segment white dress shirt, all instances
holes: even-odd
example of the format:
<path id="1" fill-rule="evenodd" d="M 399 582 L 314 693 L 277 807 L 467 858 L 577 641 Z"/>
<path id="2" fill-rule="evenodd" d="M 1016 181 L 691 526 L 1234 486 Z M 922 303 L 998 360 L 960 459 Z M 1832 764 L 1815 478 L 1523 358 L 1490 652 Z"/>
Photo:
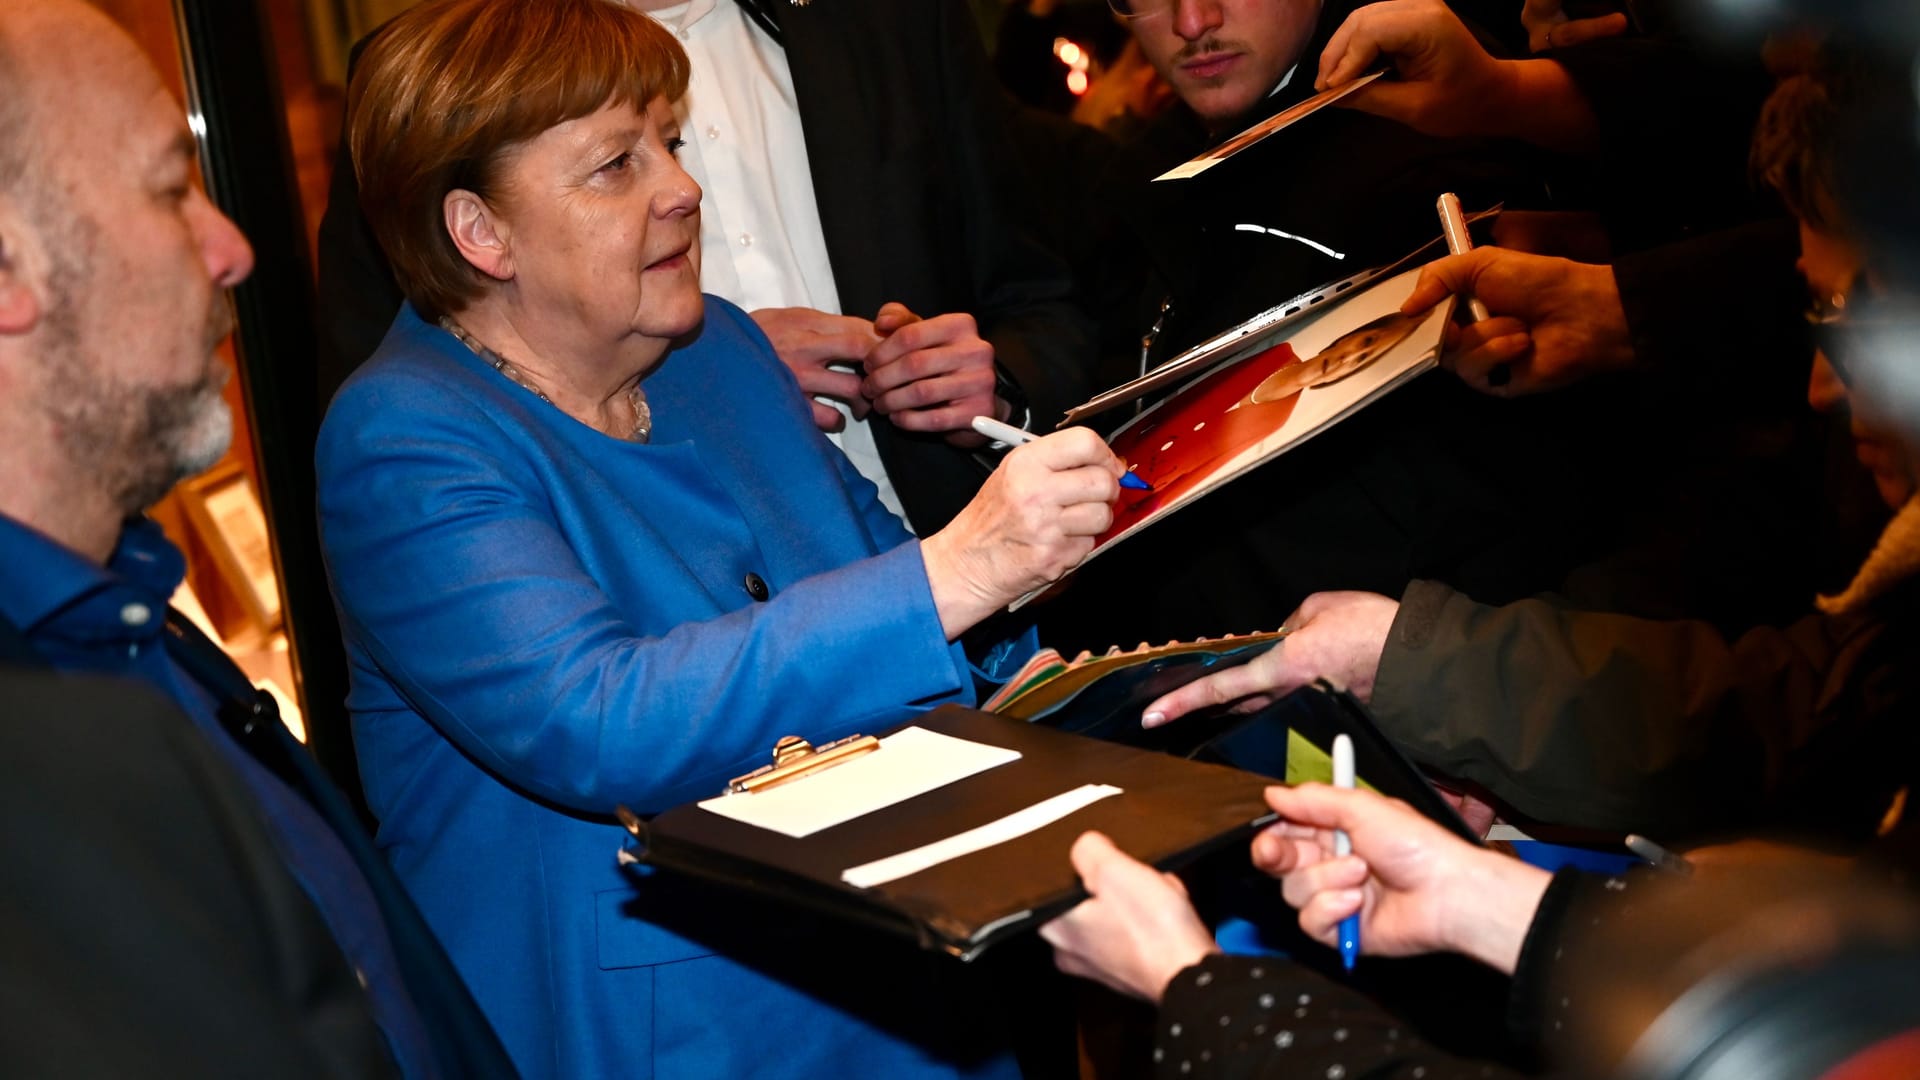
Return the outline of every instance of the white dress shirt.
<path id="1" fill-rule="evenodd" d="M 728 299 L 749 312 L 766 307 L 805 307 L 842 314 L 817 207 L 807 151 L 784 49 L 765 35 L 738 5 L 727 0 L 694 0 L 648 13 L 674 33 L 692 61 L 689 90 L 676 109 L 682 124 L 681 163 L 702 188 L 702 290 Z M 829 435 L 862 474 L 875 483 L 885 505 L 904 521 L 904 513 L 878 453 L 868 421 L 854 419 L 843 402 L 821 399 L 848 418 L 844 432 Z"/>

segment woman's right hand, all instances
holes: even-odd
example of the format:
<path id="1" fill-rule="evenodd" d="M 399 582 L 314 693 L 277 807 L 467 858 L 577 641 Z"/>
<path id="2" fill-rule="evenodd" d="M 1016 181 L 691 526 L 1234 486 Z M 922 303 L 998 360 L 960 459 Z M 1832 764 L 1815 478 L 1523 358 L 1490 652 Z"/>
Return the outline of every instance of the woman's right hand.
<path id="1" fill-rule="evenodd" d="M 1284 819 L 1256 836 L 1252 848 L 1253 864 L 1281 881 L 1284 900 L 1299 911 L 1299 922 L 1306 935 L 1332 946 L 1341 919 L 1361 914 L 1361 948 L 1368 955 L 1406 956 L 1438 951 L 1458 951 L 1510 975 L 1551 875 L 1514 858 L 1468 844 L 1403 803 L 1366 790 L 1341 790 L 1318 784 L 1268 788 L 1268 804 Z M 1334 829 L 1347 831 L 1354 854 L 1335 855 Z"/>
<path id="2" fill-rule="evenodd" d="M 922 541 L 921 548 L 935 605 L 949 641 L 1027 592 L 1056 581 L 1088 555 L 1096 537 L 1109 527 L 1124 467 L 1101 438 L 1087 428 L 1069 428 L 1010 451 L 969 504 L 946 527 Z"/>

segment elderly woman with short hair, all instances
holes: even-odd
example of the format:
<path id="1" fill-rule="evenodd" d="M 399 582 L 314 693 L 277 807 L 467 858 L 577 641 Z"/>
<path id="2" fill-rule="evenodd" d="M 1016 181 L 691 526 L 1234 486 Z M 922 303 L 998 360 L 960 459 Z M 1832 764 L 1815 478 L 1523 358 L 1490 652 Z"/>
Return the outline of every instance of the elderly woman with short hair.
<path id="1" fill-rule="evenodd" d="M 776 737 L 797 731 L 818 740 L 895 725 L 935 703 L 972 701 L 969 665 L 955 638 L 1015 597 L 1064 573 L 1107 525 L 1121 467 L 1091 433 L 1066 432 L 1014 451 L 950 527 L 915 542 L 816 428 L 791 376 L 744 313 L 698 290 L 698 187 L 677 164 L 673 101 L 686 87 L 686 60 L 666 30 L 608 0 L 434 0 L 399 17 L 368 46 L 350 92 L 350 141 L 369 220 L 409 299 L 379 351 L 331 403 L 318 453 L 323 542 L 351 656 L 354 736 L 381 843 L 528 1075 L 988 1075 L 1010 1070 L 979 1025 L 869 953 L 775 977 L 783 958 L 734 941 L 738 928 L 713 915 L 670 929 L 652 918 L 660 885 L 617 868 L 615 804 L 650 812 L 713 792 L 763 761 Z"/>

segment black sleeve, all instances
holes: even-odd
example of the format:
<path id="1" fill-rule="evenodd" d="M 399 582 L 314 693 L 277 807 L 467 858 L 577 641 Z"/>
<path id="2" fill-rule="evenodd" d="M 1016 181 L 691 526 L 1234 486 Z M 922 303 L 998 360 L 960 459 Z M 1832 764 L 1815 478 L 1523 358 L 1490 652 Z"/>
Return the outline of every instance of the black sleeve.
<path id="1" fill-rule="evenodd" d="M 1049 431 L 1066 410 L 1090 397 L 1090 368 L 1094 346 L 1094 327 L 1077 304 L 1068 265 L 1041 239 L 1045 234 L 1042 205 L 1027 161 L 1011 150 L 1014 103 L 995 80 L 977 30 L 963 4 L 940 3 L 947 68 L 945 83 L 952 95 L 956 131 L 948 133 L 958 168 L 974 181 L 967 185 L 962 240 L 968 256 L 982 335 L 993 344 L 998 365 L 1020 389 L 1032 411 L 1033 431 Z"/>
<path id="2" fill-rule="evenodd" d="M 352 968 L 283 861 L 240 779 L 186 718 L 141 687 L 0 670 L 0 913 L 0 1059 L 9 1075 L 78 1077 L 189 1076 L 361 1077 L 393 1075 L 393 1066 Z"/>
<path id="3" fill-rule="evenodd" d="M 1614 262 L 1615 277 L 1636 354 L 1647 367 L 1696 383 L 1699 389 L 1777 396 L 1783 383 L 1795 397 L 1803 397 L 1812 350 L 1802 312 L 1806 305 L 1806 291 L 1796 267 L 1799 243 L 1795 222 L 1778 216 L 1624 256 Z"/>
<path id="4" fill-rule="evenodd" d="M 1553 1049 L 1565 1035 L 1567 1022 L 1581 1006 L 1592 1005 L 1562 991 L 1566 935 L 1577 930 L 1576 909 L 1589 909 L 1597 896 L 1605 892 L 1608 881 L 1567 867 L 1557 872 L 1542 897 L 1522 947 L 1510 985 L 1508 1023 L 1510 1031 L 1522 1045 Z"/>
<path id="5" fill-rule="evenodd" d="M 1180 972 L 1168 986 L 1157 1022 L 1154 1056 L 1155 1076 L 1168 1080 L 1199 1078 L 1326 1077 L 1334 1080 L 1500 1078 L 1518 1075 L 1499 1067 L 1453 1058 L 1425 1043 L 1406 1026 L 1365 997 L 1280 957 L 1215 956 Z"/>
<path id="6" fill-rule="evenodd" d="M 1607 38 L 1552 52 L 1549 58 L 1562 66 L 1591 107 L 1600 128 L 1601 147 L 1582 179 L 1607 219 L 1616 250 L 1630 250 L 1747 221 L 1759 214 L 1777 212 L 1771 199 L 1757 193 L 1747 174 L 1748 147 L 1759 111 L 1773 83 L 1757 56 L 1714 56 L 1673 35 Z"/>

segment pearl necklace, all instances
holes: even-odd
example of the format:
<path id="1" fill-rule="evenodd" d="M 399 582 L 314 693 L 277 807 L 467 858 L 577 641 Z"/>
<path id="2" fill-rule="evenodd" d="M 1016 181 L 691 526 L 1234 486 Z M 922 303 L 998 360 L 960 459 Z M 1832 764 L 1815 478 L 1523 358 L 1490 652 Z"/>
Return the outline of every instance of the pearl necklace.
<path id="1" fill-rule="evenodd" d="M 548 395 L 523 375 L 520 370 L 503 356 L 482 343 L 450 316 L 442 316 L 437 324 L 501 374 L 535 395 L 540 400 L 550 405 L 554 404 Z M 624 439 L 645 444 L 649 441 L 652 428 L 650 407 L 641 385 L 637 381 L 628 393 L 628 399 L 634 413 L 634 425 Z"/>

